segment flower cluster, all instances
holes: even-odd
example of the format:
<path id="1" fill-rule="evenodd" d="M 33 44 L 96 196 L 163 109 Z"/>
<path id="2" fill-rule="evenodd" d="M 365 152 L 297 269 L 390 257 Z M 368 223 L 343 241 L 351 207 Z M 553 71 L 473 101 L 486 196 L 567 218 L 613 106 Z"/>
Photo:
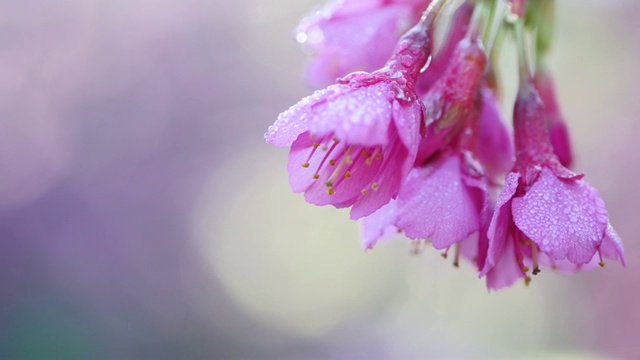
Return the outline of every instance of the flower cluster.
<path id="1" fill-rule="evenodd" d="M 264 136 L 268 144 L 291 147 L 288 163 L 289 180 L 293 191 L 303 193 L 309 203 L 350 209 L 351 219 L 361 219 L 363 244 L 368 250 L 382 240 L 402 233 L 414 242 L 416 251 L 429 244 L 447 255 L 452 248 L 454 265 L 458 266 L 461 257 L 469 260 L 492 289 L 500 289 L 522 278 L 527 285 L 544 267 L 569 272 L 603 266 L 605 257 L 624 263 L 622 243 L 609 221 L 604 203 L 596 190 L 583 180 L 583 175 L 571 170 L 573 158 L 567 128 L 556 99 L 553 79 L 544 62 L 551 42 L 552 0 L 468 0 L 456 7 L 449 21 L 443 21 L 440 13 L 447 0 L 336 0 L 301 22 L 296 37 L 313 55 L 307 73 L 310 84 L 324 87 L 282 113 Z M 506 34 L 512 33 L 518 48 L 519 85 L 513 112 L 513 127 L 509 127 L 500 109 L 497 55 Z M 440 24 L 448 24 L 448 32 L 437 52 L 433 52 L 433 33 Z M 525 36 L 535 35 L 535 66 L 529 66 Z M 505 3 L 507 11 L 495 27 L 496 15 Z"/>

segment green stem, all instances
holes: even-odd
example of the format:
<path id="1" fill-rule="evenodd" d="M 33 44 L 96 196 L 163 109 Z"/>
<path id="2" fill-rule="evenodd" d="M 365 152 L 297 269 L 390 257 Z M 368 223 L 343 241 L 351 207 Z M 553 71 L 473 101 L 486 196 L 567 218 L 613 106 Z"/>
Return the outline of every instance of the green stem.
<path id="1" fill-rule="evenodd" d="M 520 86 L 522 86 L 530 81 L 530 76 L 528 60 L 525 44 L 524 29 L 524 19 L 518 19 L 515 23 L 511 25 L 513 30 L 513 34 L 515 38 L 518 56 L 519 73 L 520 81 Z"/>
<path id="2" fill-rule="evenodd" d="M 483 43 L 487 49 L 489 48 L 489 44 L 491 33 L 492 28 L 495 17 L 497 5 L 497 0 L 489 0 L 491 3 L 490 7 L 489 12 L 485 26 L 483 38 Z"/>

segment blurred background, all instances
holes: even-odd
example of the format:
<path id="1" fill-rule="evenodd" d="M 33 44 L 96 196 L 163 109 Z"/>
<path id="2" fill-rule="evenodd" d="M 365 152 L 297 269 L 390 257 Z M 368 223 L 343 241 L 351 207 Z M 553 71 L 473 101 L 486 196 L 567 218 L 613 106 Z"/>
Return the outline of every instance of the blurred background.
<path id="1" fill-rule="evenodd" d="M 408 241 L 391 242 L 366 253 L 360 247 L 357 224 L 349 221 L 347 212 L 307 205 L 302 196 L 291 194 L 286 175 L 286 150 L 264 145 L 263 134 L 279 113 L 310 92 L 301 79 L 305 57 L 293 39 L 293 27 L 321 0 L 237 1 L 207 0 L 0 0 L 0 328 L 0 359 L 479 359 L 512 358 L 536 359 L 633 358 L 640 356 L 640 293 L 639 250 L 640 158 L 638 154 L 640 69 L 639 1 L 558 1 L 558 29 L 551 67 L 557 78 L 561 103 L 572 131 L 578 166 L 606 200 L 612 222 L 625 242 L 627 269 L 611 261 L 605 268 L 569 277 L 545 271 L 527 288 L 520 282 L 507 291 L 489 293 L 467 263 L 457 270 L 434 250 L 412 257 Z"/>

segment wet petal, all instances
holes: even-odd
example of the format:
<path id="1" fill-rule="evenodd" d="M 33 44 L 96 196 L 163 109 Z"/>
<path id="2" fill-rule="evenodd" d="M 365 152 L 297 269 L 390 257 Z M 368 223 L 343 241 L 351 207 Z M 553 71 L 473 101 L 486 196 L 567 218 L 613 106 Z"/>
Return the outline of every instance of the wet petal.
<path id="1" fill-rule="evenodd" d="M 541 251 L 558 260 L 566 258 L 573 263 L 582 264 L 589 262 L 594 256 L 607 228 L 608 219 L 604 203 L 595 189 L 582 180 L 570 181 L 558 179 L 551 170 L 544 167 L 538 179 L 523 197 L 513 199 L 512 211 L 515 223 L 520 230 L 540 247 Z"/>
<path id="2" fill-rule="evenodd" d="M 480 274 L 481 277 L 487 275 L 490 270 L 498 264 L 503 256 L 511 256 L 511 254 L 505 254 L 505 248 L 511 244 L 507 244 L 514 241 L 511 233 L 513 230 L 511 215 L 511 201 L 517 190 L 520 176 L 518 173 L 509 173 L 505 179 L 505 183 L 498 198 L 492 218 L 487 232 L 487 236 L 489 240 L 489 244 L 484 268 Z"/>
<path id="3" fill-rule="evenodd" d="M 372 249 L 374 245 L 380 241 L 386 240 L 398 235 L 399 230 L 395 225 L 397 206 L 395 199 L 390 201 L 390 202 L 371 214 L 363 218 L 361 229 L 362 246 L 366 249 Z"/>
<path id="4" fill-rule="evenodd" d="M 473 192 L 478 190 L 467 187 L 462 177 L 459 155 L 449 156 L 441 163 L 434 167 L 416 168 L 410 172 L 399 194 L 398 215 L 397 225 L 404 230 L 407 236 L 412 239 L 423 239 L 430 238 L 435 249 L 443 249 L 467 238 L 480 228 L 480 213 L 483 203 L 478 204 Z"/>

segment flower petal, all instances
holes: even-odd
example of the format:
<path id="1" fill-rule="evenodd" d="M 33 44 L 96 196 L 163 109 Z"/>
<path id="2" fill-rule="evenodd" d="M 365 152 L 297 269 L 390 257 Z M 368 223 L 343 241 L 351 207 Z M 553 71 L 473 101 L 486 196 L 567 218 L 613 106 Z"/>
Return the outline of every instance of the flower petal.
<path id="1" fill-rule="evenodd" d="M 490 289 L 497 290 L 509 286 L 519 279 L 524 278 L 526 276 L 517 260 L 518 256 L 514 240 L 510 234 L 504 243 L 502 253 L 497 262 L 486 274 L 487 278 L 487 287 Z"/>
<path id="2" fill-rule="evenodd" d="M 626 266 L 623 247 L 622 242 L 619 236 L 610 223 L 608 223 L 606 232 L 601 245 L 600 250 L 603 256 L 609 258 L 619 261 L 623 266 Z"/>
<path id="3" fill-rule="evenodd" d="M 385 145 L 388 141 L 388 132 L 391 121 L 391 100 L 395 95 L 394 91 L 387 83 L 382 82 L 358 88 L 343 89 L 341 96 L 334 96 L 324 101 L 313 104 L 307 116 L 310 132 L 314 134 L 324 134 L 332 132 L 339 139 L 348 143 L 366 146 Z M 338 87 L 351 87 L 346 85 L 334 85 Z"/>
<path id="4" fill-rule="evenodd" d="M 507 172 L 513 167 L 514 159 L 514 150 L 512 136 L 509 131 L 501 111 L 499 103 L 492 90 L 485 86 L 481 88 L 482 100 L 482 110 L 480 118 L 480 125 L 478 147 L 478 157 L 489 174 L 495 175 Z"/>
<path id="5" fill-rule="evenodd" d="M 523 197 L 513 199 L 512 209 L 514 222 L 521 231 L 539 246 L 541 250 L 557 260 L 566 258 L 573 263 L 580 264 L 588 263 L 593 257 L 602 240 L 607 228 L 608 218 L 604 203 L 595 189 L 582 180 L 559 180 L 550 169 L 543 168 L 539 177 Z"/>
<path id="6" fill-rule="evenodd" d="M 511 216 L 511 201 L 517 190 L 520 174 L 511 172 L 507 175 L 505 182 L 497 201 L 495 208 L 487 233 L 489 243 L 485 265 L 479 276 L 481 277 L 487 275 L 501 260 L 503 256 L 512 256 L 511 253 L 505 255 L 505 249 L 509 246 L 513 246 L 510 243 L 514 241 L 510 233 L 512 221 Z"/>
<path id="7" fill-rule="evenodd" d="M 402 229 L 410 239 L 423 239 L 430 238 L 435 249 L 443 249 L 467 238 L 480 229 L 480 212 L 484 203 L 478 200 L 474 193 L 477 189 L 467 187 L 463 179 L 460 156 L 452 155 L 447 157 L 439 164 L 422 168 L 413 169 L 409 174 L 399 194 L 398 215 L 397 226 Z"/>
<path id="8" fill-rule="evenodd" d="M 388 239 L 399 234 L 399 230 L 395 225 L 397 205 L 395 200 L 391 200 L 389 203 L 383 206 L 372 214 L 367 216 L 362 219 L 361 232 L 362 244 L 365 249 L 372 249 L 377 242 Z"/>

